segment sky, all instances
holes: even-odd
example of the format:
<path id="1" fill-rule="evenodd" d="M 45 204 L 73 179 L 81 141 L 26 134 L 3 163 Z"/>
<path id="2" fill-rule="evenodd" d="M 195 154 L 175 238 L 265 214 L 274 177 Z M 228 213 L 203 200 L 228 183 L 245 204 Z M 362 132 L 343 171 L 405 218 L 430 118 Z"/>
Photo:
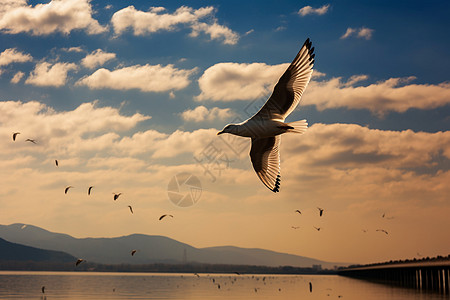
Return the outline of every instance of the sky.
<path id="1" fill-rule="evenodd" d="M 167 236 L 195 247 L 232 245 L 249 248 L 261 248 L 335 262 L 364 263 L 450 254 L 450 192 L 450 54 L 450 3 L 445 1 L 306 1 L 183 1 L 117 1 L 59 0 L 46 1 L 0 0 L 0 224 L 25 223 L 78 237 L 114 237 L 136 233 Z M 253 171 L 249 157 L 250 141 L 244 138 L 215 134 L 227 124 L 248 119 L 263 105 L 279 78 L 308 37 L 316 52 L 313 76 L 296 110 L 287 118 L 287 122 L 306 119 L 310 128 L 302 135 L 285 133 L 281 140 L 281 187 L 279 193 L 273 193 L 264 186 Z M 192 189 L 183 184 L 175 195 L 172 181 L 183 176 L 197 178 L 202 188 Z M 186 207 L 174 204 L 173 197 L 192 193 L 195 203 Z M 173 214 L 173 218 L 157 219 L 163 214 Z M 113 201 L 113 193 L 122 193 L 117 200 Z M 88 186 L 93 186 L 91 195 L 87 195 Z M 318 207 L 325 209 L 320 218 Z M 65 195 L 64 188 L 74 186 Z M 20 132 L 13 142 L 13 132 Z"/>

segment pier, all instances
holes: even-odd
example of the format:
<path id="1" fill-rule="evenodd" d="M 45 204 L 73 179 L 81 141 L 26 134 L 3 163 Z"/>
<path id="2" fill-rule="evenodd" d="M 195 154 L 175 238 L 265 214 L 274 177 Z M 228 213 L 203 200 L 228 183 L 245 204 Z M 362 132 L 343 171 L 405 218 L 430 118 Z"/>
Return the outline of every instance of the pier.
<path id="1" fill-rule="evenodd" d="M 412 261 L 361 266 L 349 267 L 338 271 L 339 275 L 360 279 L 396 285 L 415 289 L 423 291 L 432 291 L 440 293 L 444 295 L 450 295 L 450 259 L 443 260 L 421 261 Z"/>

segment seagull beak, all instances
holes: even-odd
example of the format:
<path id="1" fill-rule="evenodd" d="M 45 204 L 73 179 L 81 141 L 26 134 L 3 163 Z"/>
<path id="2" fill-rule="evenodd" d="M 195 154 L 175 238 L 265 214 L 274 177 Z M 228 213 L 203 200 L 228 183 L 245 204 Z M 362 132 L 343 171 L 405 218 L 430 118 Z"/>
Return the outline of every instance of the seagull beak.
<path id="1" fill-rule="evenodd" d="M 219 131 L 218 133 L 217 131 L 217 135 L 223 134 L 223 131 Z"/>

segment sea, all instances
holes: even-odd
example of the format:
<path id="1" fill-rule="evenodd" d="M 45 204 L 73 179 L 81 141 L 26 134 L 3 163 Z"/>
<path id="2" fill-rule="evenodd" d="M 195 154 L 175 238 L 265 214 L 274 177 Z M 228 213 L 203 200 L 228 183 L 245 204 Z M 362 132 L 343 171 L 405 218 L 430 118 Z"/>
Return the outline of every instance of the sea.
<path id="1" fill-rule="evenodd" d="M 448 295 L 376 283 L 334 275 L 299 275 L 205 274 L 152 273 L 114 273 L 82 272 L 43 272 L 21 271 L 0 271 L 0 299 L 173 299 L 195 299 L 199 300 L 214 299 L 339 299 L 376 300 L 387 299 L 404 300 L 419 299 L 423 300 L 442 299 L 450 299 Z"/>

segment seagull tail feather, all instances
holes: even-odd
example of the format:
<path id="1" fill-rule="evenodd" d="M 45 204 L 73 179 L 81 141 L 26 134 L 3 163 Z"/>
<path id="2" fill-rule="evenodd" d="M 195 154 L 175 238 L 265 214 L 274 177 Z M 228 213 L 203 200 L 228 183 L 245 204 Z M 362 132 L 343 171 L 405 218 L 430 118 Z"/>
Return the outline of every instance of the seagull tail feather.
<path id="1" fill-rule="evenodd" d="M 288 129 L 287 132 L 297 133 L 301 134 L 305 132 L 308 127 L 308 124 L 306 120 L 299 120 L 301 121 L 297 121 L 288 123 L 286 124 L 293 128 L 292 129 Z"/>

